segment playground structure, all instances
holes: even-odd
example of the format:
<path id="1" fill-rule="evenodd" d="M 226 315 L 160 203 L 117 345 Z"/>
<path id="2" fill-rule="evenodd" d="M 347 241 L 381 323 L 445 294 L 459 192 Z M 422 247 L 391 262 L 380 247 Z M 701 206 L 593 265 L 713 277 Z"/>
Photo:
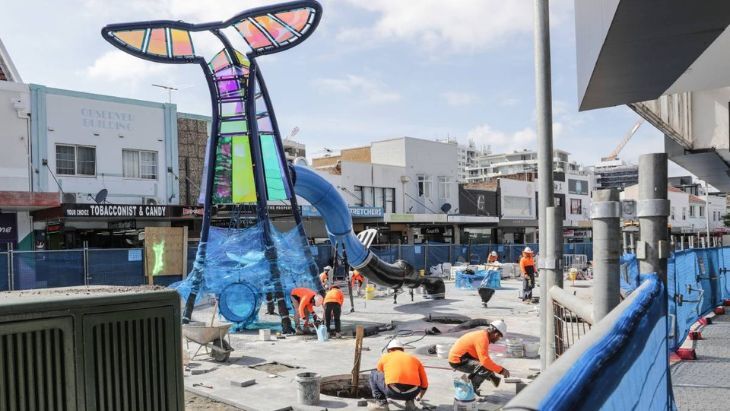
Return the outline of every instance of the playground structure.
<path id="1" fill-rule="evenodd" d="M 204 211 L 199 245 L 192 271 L 186 279 L 174 285 L 186 301 L 182 323 L 189 323 L 196 302 L 204 295 L 214 294 L 220 301 L 220 312 L 226 319 L 244 327 L 256 321 L 259 309 L 264 300 L 277 307 L 283 332 L 291 332 L 287 294 L 292 288 L 306 286 L 323 293 L 298 210 L 296 195 L 308 200 L 322 215 L 338 254 L 373 283 L 395 289 L 424 286 L 429 294 L 444 294 L 443 280 L 421 276 L 406 262 L 386 263 L 366 248 L 355 236 L 347 206 L 336 189 L 309 168 L 287 164 L 277 121 L 257 57 L 286 50 L 299 44 L 313 33 L 321 18 L 322 6 L 314 0 L 305 0 L 278 4 L 244 11 L 223 22 L 192 24 L 180 21 L 162 20 L 108 25 L 102 29 L 102 36 L 120 50 L 150 61 L 173 64 L 199 64 L 203 70 L 211 97 L 212 129 L 206 152 L 203 188 L 201 195 Z M 257 225 L 243 229 L 233 228 L 226 229 L 210 227 L 212 207 L 216 205 L 232 205 L 235 209 L 253 202 L 256 207 Z M 267 205 L 269 201 L 288 201 L 297 227 L 289 232 L 278 232 L 270 221 Z M 191 33 L 209 32 L 221 42 L 222 49 L 209 60 L 196 54 Z M 224 31 L 232 28 L 240 34 L 249 50 L 245 54 L 234 48 Z"/>

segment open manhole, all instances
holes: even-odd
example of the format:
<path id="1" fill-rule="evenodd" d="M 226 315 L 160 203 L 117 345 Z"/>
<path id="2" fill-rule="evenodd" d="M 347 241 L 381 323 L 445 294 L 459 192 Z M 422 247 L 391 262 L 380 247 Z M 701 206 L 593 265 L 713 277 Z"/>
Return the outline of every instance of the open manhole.
<path id="1" fill-rule="evenodd" d="M 352 390 L 352 375 L 350 374 L 335 375 L 322 378 L 320 384 L 320 394 L 343 398 L 366 399 L 371 399 L 373 398 L 369 383 L 369 374 L 364 373 L 360 375 L 357 390 Z"/>
<path id="2" fill-rule="evenodd" d="M 294 369 L 298 369 L 299 367 L 281 363 L 277 362 L 269 362 L 250 366 L 248 367 L 254 369 L 271 374 L 275 374 Z"/>

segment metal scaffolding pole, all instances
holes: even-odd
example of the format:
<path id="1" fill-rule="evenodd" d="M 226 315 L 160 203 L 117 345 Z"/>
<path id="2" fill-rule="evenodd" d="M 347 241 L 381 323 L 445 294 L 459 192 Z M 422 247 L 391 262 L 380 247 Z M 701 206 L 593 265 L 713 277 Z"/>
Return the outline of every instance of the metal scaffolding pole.
<path id="1" fill-rule="evenodd" d="M 591 212 L 593 236 L 593 318 L 598 321 L 607 315 L 613 308 L 619 304 L 620 288 L 620 254 L 621 250 L 620 239 L 620 209 L 619 193 L 615 188 L 605 190 L 597 190 L 593 193 L 592 208 Z"/>
<path id="2" fill-rule="evenodd" d="M 669 255 L 667 219 L 669 212 L 669 202 L 667 198 L 667 153 L 662 153 L 641 155 L 639 161 L 639 198 L 637 212 L 639 219 L 641 240 L 637 244 L 637 257 L 640 261 L 640 273 L 656 273 L 661 280 L 666 284 L 667 278 L 667 259 Z"/>
<path id="3" fill-rule="evenodd" d="M 534 57 L 536 106 L 538 149 L 539 202 L 538 206 L 539 220 L 538 232 L 541 256 L 554 255 L 554 250 L 549 251 L 544 247 L 547 237 L 554 234 L 546 232 L 546 208 L 554 205 L 553 178 L 553 153 L 551 87 L 550 49 L 549 20 L 549 0 L 534 0 Z M 540 342 L 541 370 L 547 366 L 547 358 L 546 354 L 548 345 L 547 334 L 547 291 L 545 269 L 540 268 Z"/>
<path id="4" fill-rule="evenodd" d="M 563 213 L 561 207 L 548 207 L 545 214 L 546 218 L 546 233 L 550 234 L 545 237 L 544 245 L 547 251 L 543 254 L 544 278 L 543 283 L 546 290 L 550 290 L 554 286 L 561 288 L 563 287 L 562 254 L 562 244 L 563 240 L 562 231 L 562 219 Z M 544 356 L 547 367 L 554 362 L 556 358 L 555 323 L 555 318 L 552 313 L 553 302 L 549 292 L 547 292 L 545 304 L 548 311 L 546 316 L 546 337 L 547 345 Z"/>

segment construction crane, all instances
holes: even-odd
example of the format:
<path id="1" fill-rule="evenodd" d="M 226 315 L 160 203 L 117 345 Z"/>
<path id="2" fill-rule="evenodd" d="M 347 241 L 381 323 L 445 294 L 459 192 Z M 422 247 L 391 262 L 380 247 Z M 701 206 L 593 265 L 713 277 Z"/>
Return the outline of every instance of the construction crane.
<path id="1" fill-rule="evenodd" d="M 601 159 L 603 161 L 607 161 L 616 160 L 619 154 L 632 137 L 643 123 L 645 119 L 641 118 L 636 121 L 636 122 L 630 130 L 624 137 L 620 143 L 608 156 Z"/>

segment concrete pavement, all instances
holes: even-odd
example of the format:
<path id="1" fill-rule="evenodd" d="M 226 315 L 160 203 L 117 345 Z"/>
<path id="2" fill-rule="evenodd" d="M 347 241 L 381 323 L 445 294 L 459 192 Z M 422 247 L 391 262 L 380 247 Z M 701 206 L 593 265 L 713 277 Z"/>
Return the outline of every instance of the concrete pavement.
<path id="1" fill-rule="evenodd" d="M 296 374 L 303 372 L 315 372 L 324 377 L 351 373 L 354 355 L 354 339 L 349 337 L 321 342 L 310 336 L 271 341 L 258 341 L 258 332 L 251 331 L 230 336 L 234 350 L 228 363 L 216 363 L 203 355 L 193 360 L 196 369 L 214 368 L 211 372 L 195 375 L 186 372 L 185 385 L 187 390 L 247 410 L 269 410 L 292 409 L 299 410 L 348 409 L 357 408 L 357 400 L 322 395 L 320 404 L 315 407 L 298 405 Z M 448 332 L 454 325 L 425 322 L 424 316 L 464 316 L 469 318 L 504 319 L 508 326 L 508 338 L 521 338 L 526 341 L 535 342 L 539 340 L 539 313 L 536 305 L 525 305 L 517 298 L 521 283 L 516 280 L 502 280 L 502 288 L 496 292 L 487 309 L 483 307 L 476 290 L 456 290 L 453 283 L 447 283 L 447 298 L 443 300 L 428 300 L 417 294 L 413 303 L 406 293 L 399 295 L 399 304 L 393 304 L 390 296 L 368 301 L 356 297 L 355 312 L 349 314 L 350 305 L 347 297 L 343 309 L 343 327 L 346 333 L 356 325 L 388 324 L 393 322 L 395 330 L 364 339 L 361 370 L 374 369 L 383 348 L 396 332 L 405 335 L 401 338 L 409 345 L 407 351 L 416 354 L 424 363 L 430 382 L 430 387 L 425 397 L 427 403 L 437 409 L 453 409 L 453 377 L 458 374 L 450 369 L 447 360 L 428 354 L 426 348 L 435 344 L 451 344 L 466 331 Z M 502 341 L 491 346 L 493 359 L 511 371 L 513 377 L 527 378 L 539 364 L 539 359 L 509 358 L 505 355 L 505 347 Z M 483 397 L 478 409 L 487 410 L 498 409 L 515 395 L 515 385 L 503 383 L 496 389 L 487 383 L 482 388 Z M 272 373 L 250 368 L 253 365 L 273 362 L 296 367 Z M 212 312 L 208 308 L 195 311 L 195 320 L 210 322 Z M 257 384 L 246 387 L 234 387 L 230 380 L 255 379 Z M 424 330 L 437 326 L 444 334 L 435 336 L 424 336 Z M 262 316 L 262 319 L 276 321 L 275 317 Z M 192 354 L 196 347 L 191 343 L 188 351 Z"/>

